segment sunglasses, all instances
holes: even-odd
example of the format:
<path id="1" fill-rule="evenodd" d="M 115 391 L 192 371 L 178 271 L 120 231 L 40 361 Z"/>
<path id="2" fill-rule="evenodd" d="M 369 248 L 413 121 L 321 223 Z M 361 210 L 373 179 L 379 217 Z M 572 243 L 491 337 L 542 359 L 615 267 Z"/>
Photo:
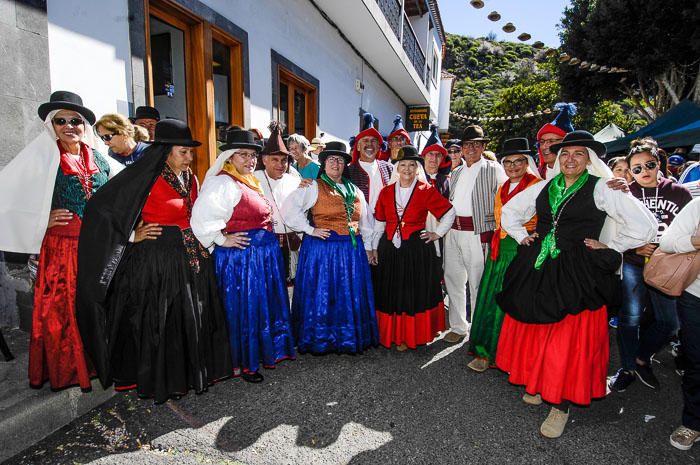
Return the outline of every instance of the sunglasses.
<path id="1" fill-rule="evenodd" d="M 452 154 L 456 154 L 461 153 L 461 150 L 459 149 L 452 149 L 447 151 L 449 152 L 447 153 Z"/>
<path id="2" fill-rule="evenodd" d="M 644 168 L 645 170 L 651 171 L 657 168 L 658 164 L 656 161 L 651 160 L 646 162 L 643 166 L 639 165 L 637 165 L 631 168 L 631 172 L 636 175 L 640 174 Z"/>
<path id="3" fill-rule="evenodd" d="M 75 117 L 75 118 L 68 119 L 60 117 L 56 117 L 58 118 L 53 118 L 53 123 L 58 126 L 64 126 L 69 123 L 73 126 L 76 126 L 84 124 L 84 121 L 80 118 Z"/>
<path id="4" fill-rule="evenodd" d="M 105 142 L 109 142 L 118 134 L 105 134 L 103 135 L 97 134 L 100 139 Z"/>

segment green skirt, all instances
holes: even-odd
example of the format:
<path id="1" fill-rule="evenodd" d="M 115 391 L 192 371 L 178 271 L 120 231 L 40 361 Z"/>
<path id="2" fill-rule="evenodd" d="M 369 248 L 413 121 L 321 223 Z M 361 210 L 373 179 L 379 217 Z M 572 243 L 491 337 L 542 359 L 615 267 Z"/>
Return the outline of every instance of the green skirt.
<path id="1" fill-rule="evenodd" d="M 489 360 L 495 366 L 496 353 L 502 324 L 504 317 L 504 313 L 496 302 L 495 297 L 501 291 L 505 272 L 517 253 L 517 243 L 511 236 L 507 236 L 501 240 L 499 247 L 499 255 L 495 261 L 490 259 L 490 252 L 479 288 L 470 334 L 470 346 L 469 353 L 477 357 Z"/>

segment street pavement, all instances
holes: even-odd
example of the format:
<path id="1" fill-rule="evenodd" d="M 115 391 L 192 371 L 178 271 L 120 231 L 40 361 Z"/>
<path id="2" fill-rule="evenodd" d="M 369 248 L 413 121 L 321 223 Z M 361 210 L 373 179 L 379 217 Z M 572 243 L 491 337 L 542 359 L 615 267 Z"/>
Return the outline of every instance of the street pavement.
<path id="1" fill-rule="evenodd" d="M 402 353 L 382 348 L 368 349 L 363 355 L 302 355 L 295 361 L 282 362 L 275 370 L 262 370 L 266 380 L 257 386 L 235 378 L 218 383 L 202 395 L 190 394 L 179 400 L 155 406 L 152 401 L 138 399 L 135 393 L 120 394 L 5 463 L 10 464 L 266 464 L 519 464 L 700 464 L 700 444 L 686 453 L 669 446 L 668 436 L 679 423 L 681 408 L 680 377 L 674 373 L 672 359 L 666 351 L 658 356 L 661 363 L 654 366 L 662 387 L 655 391 L 636 381 L 625 393 L 613 394 L 587 408 L 573 408 L 567 428 L 561 439 L 549 440 L 539 436 L 539 426 L 548 413 L 548 406 L 530 407 L 521 402 L 522 388 L 508 384 L 506 374 L 494 369 L 480 375 L 468 369 L 467 345 L 452 346 L 438 340 L 430 346 Z M 611 329 L 612 367 L 617 365 L 617 351 Z"/>

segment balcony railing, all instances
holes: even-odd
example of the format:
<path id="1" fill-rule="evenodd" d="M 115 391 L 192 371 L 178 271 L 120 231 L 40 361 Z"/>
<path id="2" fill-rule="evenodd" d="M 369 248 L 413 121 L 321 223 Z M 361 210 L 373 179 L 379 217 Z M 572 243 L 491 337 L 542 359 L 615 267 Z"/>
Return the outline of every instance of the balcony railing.
<path id="1" fill-rule="evenodd" d="M 426 74 L 426 57 L 418 41 L 414 31 L 406 15 L 404 13 L 403 24 L 403 30 L 402 45 L 404 50 L 407 54 L 413 65 L 423 82 L 427 87 Z"/>
<path id="2" fill-rule="evenodd" d="M 427 87 L 426 56 L 422 49 L 408 18 L 402 7 L 402 2 L 399 0 L 376 0 L 386 19 L 397 37 L 401 43 L 403 48 L 423 82 Z"/>

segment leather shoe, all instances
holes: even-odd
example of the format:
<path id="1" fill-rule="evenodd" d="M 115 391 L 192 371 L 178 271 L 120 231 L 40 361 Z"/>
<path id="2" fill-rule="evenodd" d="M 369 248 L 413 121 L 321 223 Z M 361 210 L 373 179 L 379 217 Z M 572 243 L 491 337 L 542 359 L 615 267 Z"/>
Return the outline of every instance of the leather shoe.
<path id="1" fill-rule="evenodd" d="M 457 343 L 463 340 L 465 336 L 459 334 L 452 331 L 451 331 L 442 339 L 446 342 L 451 343 Z"/>
<path id="2" fill-rule="evenodd" d="M 470 362 L 467 366 L 475 372 L 482 373 L 488 370 L 489 366 L 489 361 L 485 359 L 476 357 Z"/>
<path id="3" fill-rule="evenodd" d="M 243 372 L 241 376 L 244 381 L 252 383 L 261 383 L 264 379 L 263 375 L 260 374 L 256 372 Z"/>

